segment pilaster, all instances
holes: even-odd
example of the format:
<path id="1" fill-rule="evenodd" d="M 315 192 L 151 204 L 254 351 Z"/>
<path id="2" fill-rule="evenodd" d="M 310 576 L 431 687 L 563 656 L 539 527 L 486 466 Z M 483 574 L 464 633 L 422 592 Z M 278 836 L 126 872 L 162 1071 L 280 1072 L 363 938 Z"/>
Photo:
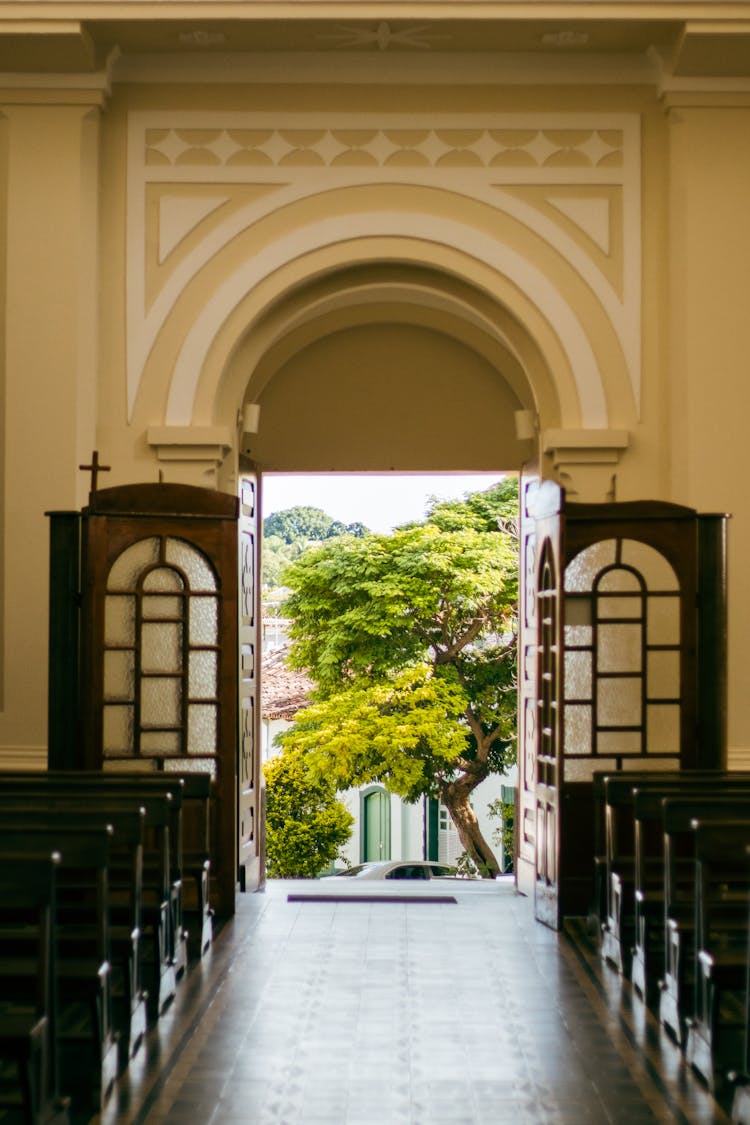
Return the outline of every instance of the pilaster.
<path id="1" fill-rule="evenodd" d="M 6 86 L 7 75 L 0 75 L 0 115 L 3 121 L 5 270 L 3 298 L 4 337 L 0 356 L 5 387 L 3 512 L 4 572 L 2 577 L 5 611 L 3 635 L 5 659 L 0 717 L 0 746 L 35 749 L 46 743 L 45 705 L 47 641 L 48 535 L 46 509 L 79 507 L 86 497 L 87 479 L 76 470 L 96 444 L 98 284 L 98 119 L 102 89 L 77 90 L 73 81 L 62 82 L 67 91 L 61 99 L 53 88 L 15 81 Z"/>

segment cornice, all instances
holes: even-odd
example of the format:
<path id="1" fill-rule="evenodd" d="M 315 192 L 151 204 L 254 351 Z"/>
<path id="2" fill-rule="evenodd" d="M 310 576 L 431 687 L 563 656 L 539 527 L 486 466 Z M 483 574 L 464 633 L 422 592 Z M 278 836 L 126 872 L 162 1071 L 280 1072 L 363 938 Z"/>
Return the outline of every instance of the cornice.
<path id="1" fill-rule="evenodd" d="M 113 70 L 112 81 L 117 84 L 211 84 L 232 85 L 353 84 L 549 86 L 562 85 L 654 85 L 656 75 L 653 62 L 644 56 L 620 55 L 598 56 L 574 54 L 551 58 L 532 53 L 501 53 L 493 52 L 459 53 L 436 52 L 422 55 L 349 52 L 269 53 L 213 53 L 209 55 L 192 52 L 183 54 L 147 55 L 122 55 Z"/>
<path id="2" fill-rule="evenodd" d="M 286 0 L 0 0 L 0 19 L 148 19 L 282 19 L 303 17 L 307 19 L 335 18 L 366 19 L 395 18 L 453 18 L 470 19 L 474 17 L 506 19 L 555 19 L 638 20 L 647 21 L 700 19 L 709 21 L 742 20 L 748 18 L 748 0 L 592 0 L 462 0 Z"/>

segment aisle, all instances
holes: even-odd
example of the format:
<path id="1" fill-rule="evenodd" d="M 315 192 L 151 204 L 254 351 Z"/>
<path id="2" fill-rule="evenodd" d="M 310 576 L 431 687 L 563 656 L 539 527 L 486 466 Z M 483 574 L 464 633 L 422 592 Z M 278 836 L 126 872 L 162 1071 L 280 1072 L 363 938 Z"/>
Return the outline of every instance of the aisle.
<path id="1" fill-rule="evenodd" d="M 631 1007 L 618 979 L 580 946 L 534 922 L 530 901 L 516 895 L 510 880 L 491 884 L 450 884 L 456 903 L 287 902 L 288 894 L 308 890 L 311 884 L 275 882 L 262 894 L 239 896 L 236 918 L 222 930 L 206 963 L 191 968 L 174 1007 L 149 1039 L 148 1050 L 120 1084 L 119 1111 L 109 1112 L 105 1122 L 134 1125 L 484 1125 L 551 1122 L 566 1125 L 661 1122 L 707 1125 L 727 1118 L 683 1065 L 678 1052 L 637 1004 Z"/>

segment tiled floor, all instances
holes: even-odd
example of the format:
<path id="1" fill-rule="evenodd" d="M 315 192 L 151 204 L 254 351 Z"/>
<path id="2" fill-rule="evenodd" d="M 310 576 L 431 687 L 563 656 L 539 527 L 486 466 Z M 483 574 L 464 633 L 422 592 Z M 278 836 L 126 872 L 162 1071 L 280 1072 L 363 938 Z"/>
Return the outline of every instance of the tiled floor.
<path id="1" fill-rule="evenodd" d="M 516 895 L 511 882 L 461 885 L 454 903 L 287 902 L 288 893 L 306 889 L 302 884 L 272 883 L 264 893 L 239 896 L 236 918 L 222 929 L 208 958 L 190 969 L 174 1003 L 122 1080 L 105 1119 L 106 1125 L 267 1125 L 502 1125 L 519 1122 L 638 1125 L 647 1122 L 709 1123 L 729 1119 L 686 1068 L 678 1051 L 621 981 L 587 948 L 534 922 L 530 900 Z"/>

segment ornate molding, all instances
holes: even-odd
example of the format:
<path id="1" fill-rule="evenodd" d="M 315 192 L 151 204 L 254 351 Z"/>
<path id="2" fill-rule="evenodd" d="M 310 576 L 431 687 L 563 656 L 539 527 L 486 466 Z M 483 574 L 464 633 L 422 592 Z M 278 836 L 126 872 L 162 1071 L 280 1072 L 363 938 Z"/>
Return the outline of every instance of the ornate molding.
<path id="1" fill-rule="evenodd" d="M 551 459 L 557 474 L 571 499 L 588 502 L 599 502 L 615 499 L 615 468 L 629 443 L 629 434 L 626 430 L 550 429 L 542 433 L 542 449 Z"/>
<path id="2" fill-rule="evenodd" d="M 203 462 L 213 466 L 219 466 L 234 442 L 234 437 L 228 427 L 168 426 L 166 427 L 149 427 L 146 437 L 148 444 L 156 451 L 159 462 Z"/>
<path id="3" fill-rule="evenodd" d="M 144 161 L 147 166 L 190 166 L 210 164 L 214 167 L 335 167 L 488 168 L 621 168 L 624 160 L 622 128 L 546 128 L 538 126 L 502 128 L 403 128 L 347 128 L 189 129 L 146 129 Z"/>
<path id="4" fill-rule="evenodd" d="M 300 228 L 266 245 L 263 222 L 275 213 L 336 190 L 388 184 L 403 190 L 430 188 L 444 193 L 437 213 L 418 216 L 431 226 L 426 238 L 466 252 L 470 244 L 479 244 L 478 259 L 504 274 L 516 260 L 514 282 L 536 305 L 561 266 L 583 279 L 588 311 L 574 309 L 556 281 L 542 314 L 560 330 L 587 427 L 606 425 L 607 417 L 599 366 L 583 325 L 590 315 L 604 316 L 620 345 L 622 366 L 637 410 L 640 392 L 641 240 L 640 197 L 640 121 L 637 113 L 410 114 L 282 113 L 178 110 L 134 112 L 128 118 L 128 398 L 130 418 L 147 362 L 162 329 L 188 289 L 205 275 L 202 321 L 174 366 L 166 421 L 176 426 L 190 423 L 203 362 L 223 316 L 242 298 L 242 285 L 259 286 L 263 265 L 278 271 L 286 254 L 303 255 L 311 238 L 339 237 L 334 231 Z M 384 236 L 416 238 L 413 207 L 399 213 L 390 202 L 380 215 L 346 216 L 347 238 Z M 216 264 L 233 241 L 249 238 L 257 240 L 244 268 L 222 281 L 216 279 Z M 466 199 L 495 211 L 498 222 L 468 228 Z M 518 252 L 518 244 L 531 236 L 538 244 L 533 259 Z M 455 199 L 453 221 L 446 217 L 445 201 Z M 528 271 L 537 271 L 532 293 L 528 288 Z"/>

